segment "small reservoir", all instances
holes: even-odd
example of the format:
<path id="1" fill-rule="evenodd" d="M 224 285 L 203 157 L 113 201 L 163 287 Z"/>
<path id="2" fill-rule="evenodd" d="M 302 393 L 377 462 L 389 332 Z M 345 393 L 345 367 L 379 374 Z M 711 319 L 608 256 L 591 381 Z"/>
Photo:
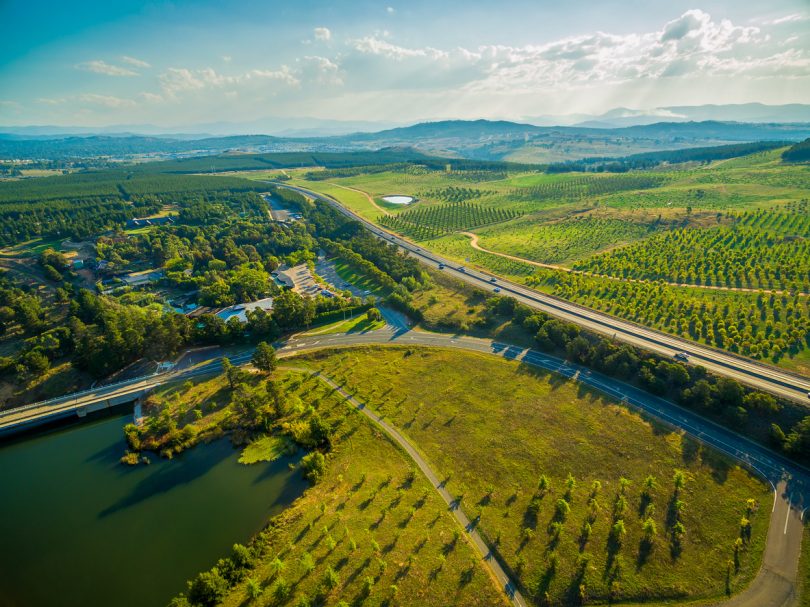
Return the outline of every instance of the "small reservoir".
<path id="1" fill-rule="evenodd" d="M 416 201 L 415 197 L 404 195 L 389 195 L 381 197 L 383 201 L 393 204 L 402 205 L 408 205 Z"/>

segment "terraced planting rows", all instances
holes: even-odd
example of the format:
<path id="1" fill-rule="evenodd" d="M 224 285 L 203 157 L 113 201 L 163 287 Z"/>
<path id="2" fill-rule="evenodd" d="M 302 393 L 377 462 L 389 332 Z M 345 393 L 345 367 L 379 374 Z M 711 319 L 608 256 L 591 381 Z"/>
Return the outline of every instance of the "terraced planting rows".
<path id="1" fill-rule="evenodd" d="M 413 209 L 393 216 L 383 216 L 378 218 L 378 223 L 416 240 L 423 240 L 456 231 L 470 229 L 475 227 L 510 220 L 520 215 L 516 212 L 472 203 L 460 202 Z"/>
<path id="2" fill-rule="evenodd" d="M 645 237 L 657 229 L 657 225 L 653 223 L 642 223 L 613 218 L 594 217 L 589 215 L 578 215 L 557 222 L 549 223 L 539 223 L 530 217 L 524 217 L 519 220 L 480 229 L 476 231 L 480 238 L 480 243 L 484 248 L 544 263 L 560 263 L 592 254 L 606 248 Z"/>
<path id="3" fill-rule="evenodd" d="M 561 178 L 531 186 L 514 189 L 509 193 L 512 197 L 520 199 L 536 199 L 543 198 L 566 199 L 576 199 L 604 195 L 620 191 L 656 188 L 669 181 L 669 176 L 662 174 L 635 174 L 631 175 L 607 175 L 603 176 L 583 175 Z"/>
<path id="4" fill-rule="evenodd" d="M 795 366 L 787 357 L 798 356 L 800 365 L 807 365 L 808 341 L 810 337 L 810 307 L 807 296 L 725 292 L 679 287 L 653 283 L 625 282 L 576 274 L 540 270 L 526 280 L 527 284 L 548 289 L 556 296 L 654 328 L 758 359 L 767 359 Z"/>
<path id="5" fill-rule="evenodd" d="M 484 190 L 475 188 L 463 187 L 449 186 L 444 188 L 428 190 L 419 194 L 420 198 L 439 200 L 445 202 L 464 202 L 472 199 L 476 199 L 486 195 L 496 193 L 491 190 Z"/>
<path id="6" fill-rule="evenodd" d="M 770 513 L 771 490 L 755 478 L 681 435 L 652 424 L 603 397 L 553 375 L 515 363 L 463 352 L 413 348 L 359 348 L 349 351 L 312 354 L 307 357 L 406 434 L 447 478 L 447 488 L 519 579 L 525 597 L 534 605 L 568 605 L 718 598 L 741 588 L 756 572 Z"/>
<path id="7" fill-rule="evenodd" d="M 810 293 L 810 205 L 805 201 L 787 206 L 784 210 L 759 211 L 738 216 L 732 225 L 705 229 L 683 228 L 652 237 L 644 241 L 587 259 L 576 264 L 576 269 L 609 276 L 653 280 L 662 280 L 675 283 L 763 289 L 788 289 Z"/>

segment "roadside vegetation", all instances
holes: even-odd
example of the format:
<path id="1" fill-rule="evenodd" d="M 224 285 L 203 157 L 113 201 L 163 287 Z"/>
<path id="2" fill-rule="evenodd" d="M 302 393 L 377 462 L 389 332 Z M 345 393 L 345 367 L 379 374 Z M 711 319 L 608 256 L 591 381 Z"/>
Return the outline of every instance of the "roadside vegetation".
<path id="1" fill-rule="evenodd" d="M 537 604 L 567 604 L 583 602 L 717 599 L 741 588 L 756 574 L 767 528 L 771 492 L 766 485 L 722 457 L 584 387 L 531 367 L 472 353 L 414 348 L 364 348 L 309 354 L 303 358 L 343 384 L 404 432 L 446 478 L 447 486 L 479 530 L 483 532 Z"/>
<path id="2" fill-rule="evenodd" d="M 238 544 L 209 570 L 189 581 L 186 591 L 170 603 L 174 606 L 253 605 L 307 605 L 351 603 L 421 605 L 506 605 L 505 598 L 465 540 L 443 501 L 400 450 L 331 388 L 310 374 L 281 368 L 273 373 L 250 373 L 227 366 L 225 373 L 196 384 L 188 383 L 163 388 L 154 395 L 147 406 L 147 418 L 142 428 L 127 427 L 127 435 L 132 448 L 159 450 L 167 457 L 197 442 L 228 434 L 244 448 L 240 461 L 249 466 L 287 455 L 311 482 L 310 489 L 245 545 Z"/>

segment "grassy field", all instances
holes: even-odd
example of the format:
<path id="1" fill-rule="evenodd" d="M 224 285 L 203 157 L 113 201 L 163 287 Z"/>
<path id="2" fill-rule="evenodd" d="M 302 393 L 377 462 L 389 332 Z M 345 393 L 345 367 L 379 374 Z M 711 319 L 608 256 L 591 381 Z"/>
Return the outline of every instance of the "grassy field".
<path id="1" fill-rule="evenodd" d="M 479 236 L 479 244 L 484 248 L 540 262 L 558 264 L 568 262 L 614 247 L 638 240 L 655 232 L 657 228 L 656 224 L 639 222 L 617 217 L 602 217 L 590 214 L 576 215 L 560 221 L 541 223 L 531 216 L 526 216 L 516 220 L 474 230 Z"/>
<path id="2" fill-rule="evenodd" d="M 302 605 L 319 597 L 327 604 L 354 604 L 495 606 L 506 604 L 503 596 L 467 543 L 441 498 L 412 466 L 410 459 L 330 388 L 315 378 L 292 371 L 279 370 L 274 378 L 284 395 L 282 417 L 277 420 L 277 430 L 293 435 L 306 434 L 307 420 L 316 414 L 333 430 L 323 478 L 279 516 L 272 519 L 251 545 L 260 554 L 242 580 L 233 585 L 220 604 L 228 606 L 251 605 Z M 195 385 L 189 383 L 162 389 L 155 395 L 162 409 L 175 418 L 180 432 L 189 425 L 201 433 L 212 427 L 211 436 L 229 426 L 228 420 L 237 416 L 225 377 L 219 376 Z M 253 442 L 244 450 L 243 461 L 260 460 L 265 446 Z M 248 391 L 265 393 L 265 380 L 254 374 L 247 379 Z"/>
<path id="3" fill-rule="evenodd" d="M 802 544 L 802 553 L 800 562 L 798 575 L 799 585 L 799 600 L 798 607 L 810 607 L 810 528 L 806 523 L 804 531 L 804 536 Z"/>
<path id="4" fill-rule="evenodd" d="M 339 321 L 321 327 L 317 327 L 302 334 L 305 335 L 323 335 L 341 333 L 358 333 L 371 331 L 379 329 L 385 326 L 385 321 L 369 321 L 365 313 L 361 313 L 354 318 Z"/>
<path id="5" fill-rule="evenodd" d="M 385 289 L 376 281 L 372 278 L 360 272 L 351 264 L 341 259 L 334 259 L 335 271 L 339 277 L 347 283 L 365 291 L 365 289 L 378 296 L 384 296 L 386 293 Z"/>
<path id="6" fill-rule="evenodd" d="M 772 498 L 768 487 L 722 457 L 673 432 L 648 421 L 592 391 L 543 372 L 483 355 L 411 348 L 365 348 L 342 352 L 311 354 L 305 359 L 343 383 L 403 431 L 448 480 L 447 486 L 486 535 L 536 600 L 541 601 L 547 592 L 553 603 L 577 601 L 581 593 L 590 601 L 646 601 L 654 599 L 688 600 L 718 598 L 742 588 L 756 574 L 768 524 L 768 506 Z M 738 553 L 738 564 L 728 569 L 748 499 L 756 500 L 751 541 Z M 673 541 L 673 520 L 679 519 L 686 530 L 678 550 Z M 611 528 L 621 519 L 624 531 L 619 541 L 609 539 Z M 646 544 L 643 529 L 649 518 L 657 531 Z M 673 480 L 680 470 L 686 485 L 676 493 Z M 642 497 L 647 476 L 655 477 L 648 498 Z M 591 526 L 586 538 L 583 531 L 586 522 Z"/>

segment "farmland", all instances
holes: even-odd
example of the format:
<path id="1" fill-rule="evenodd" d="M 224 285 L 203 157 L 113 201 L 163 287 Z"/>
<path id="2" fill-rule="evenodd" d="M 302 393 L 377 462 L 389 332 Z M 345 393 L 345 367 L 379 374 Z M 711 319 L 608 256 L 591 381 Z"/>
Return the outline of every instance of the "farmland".
<path id="1" fill-rule="evenodd" d="M 810 169 L 802 165 L 786 165 L 780 160 L 784 147 L 698 166 L 662 167 L 650 171 L 612 174 L 513 172 L 463 182 L 454 174 L 435 170 L 401 175 L 393 171 L 301 184 L 316 190 L 329 186 L 331 195 L 373 220 L 441 254 L 629 320 L 801 372 L 810 372 L 810 327 L 806 321 L 810 288 L 809 211 Z M 394 191 L 419 196 L 420 202 L 381 216 L 367 211 L 357 190 L 373 197 Z M 577 273 L 538 268 L 520 259 L 574 269 Z M 339 183 L 355 188 L 349 197 L 335 189 Z M 470 238 L 461 232 L 472 232 L 484 251 L 472 248 Z M 509 260 L 493 252 L 516 257 Z"/>
<path id="2" fill-rule="evenodd" d="M 804 201 L 786 205 L 775 210 L 761 210 L 732 216 L 728 225 L 706 229 L 678 229 L 647 239 L 643 243 L 619 249 L 606 254 L 593 257 L 574 266 L 579 269 L 601 274 L 698 285 L 714 285 L 760 289 L 787 289 L 810 292 L 810 204 Z"/>
<path id="3" fill-rule="evenodd" d="M 306 356 L 310 363 L 343 382 L 380 413 L 400 428 L 449 479 L 447 486 L 493 544 L 533 598 L 542 603 L 546 592 L 554 605 L 581 593 L 590 601 L 718 598 L 743 586 L 757 570 L 768 521 L 770 490 L 746 473 L 680 435 L 661 428 L 598 395 L 541 372 L 481 355 L 437 350 L 367 348 Z M 727 580 L 727 561 L 733 557 L 740 519 L 746 512 L 748 498 L 755 500 L 753 538 Z M 673 553 L 673 515 L 687 530 L 678 549 Z M 621 519 L 624 536 L 614 545 L 611 531 Z M 678 471 L 688 480 L 680 491 L 676 488 Z M 681 502 L 678 515 L 671 514 L 674 502 Z M 579 428 L 572 442 L 571 427 Z"/>

